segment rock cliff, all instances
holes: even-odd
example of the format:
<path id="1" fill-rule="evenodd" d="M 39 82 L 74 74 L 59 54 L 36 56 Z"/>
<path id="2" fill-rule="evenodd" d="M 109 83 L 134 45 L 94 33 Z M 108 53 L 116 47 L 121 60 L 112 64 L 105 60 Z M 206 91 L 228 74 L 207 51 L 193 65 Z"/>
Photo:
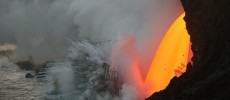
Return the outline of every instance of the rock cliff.
<path id="1" fill-rule="evenodd" d="M 187 66 L 187 70 L 182 76 L 178 78 L 174 77 L 166 89 L 154 94 L 146 100 L 230 100 L 230 5 L 230 0 L 181 0 L 183 6 L 186 14 L 184 19 L 186 23 L 187 30 L 191 37 L 193 56 L 192 60 L 193 64 L 189 63 Z"/>

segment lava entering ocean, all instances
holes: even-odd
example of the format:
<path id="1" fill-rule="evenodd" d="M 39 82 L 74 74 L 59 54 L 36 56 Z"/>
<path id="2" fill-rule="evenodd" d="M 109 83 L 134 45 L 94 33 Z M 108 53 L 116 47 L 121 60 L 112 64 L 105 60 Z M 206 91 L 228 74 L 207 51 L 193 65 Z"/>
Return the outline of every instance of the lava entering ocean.
<path id="1" fill-rule="evenodd" d="M 151 67 L 150 67 L 145 81 L 147 88 L 147 96 L 150 96 L 152 93 L 157 92 L 166 88 L 172 78 L 175 76 L 179 77 L 186 69 L 186 65 L 188 60 L 190 41 L 190 37 L 187 32 L 184 20 L 183 19 L 185 15 L 185 13 L 183 13 L 172 25 L 165 36 L 164 37 L 152 62 Z"/>

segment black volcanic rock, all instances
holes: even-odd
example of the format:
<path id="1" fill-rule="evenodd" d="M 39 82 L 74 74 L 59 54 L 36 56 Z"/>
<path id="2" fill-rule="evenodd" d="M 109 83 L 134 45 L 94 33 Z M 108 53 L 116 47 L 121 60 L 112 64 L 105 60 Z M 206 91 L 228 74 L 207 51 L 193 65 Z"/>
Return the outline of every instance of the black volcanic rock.
<path id="1" fill-rule="evenodd" d="M 193 66 L 190 62 L 187 66 L 187 71 L 181 77 L 177 78 L 173 78 L 167 88 L 164 90 L 154 94 L 146 100 L 230 100 L 230 5 L 230 0 L 181 0 L 183 6 L 186 14 L 185 18 L 187 30 L 191 37 L 193 56 L 192 60 L 193 62 Z"/>
<path id="2" fill-rule="evenodd" d="M 25 76 L 25 78 L 34 78 L 34 75 L 30 74 L 32 73 L 27 73 Z"/>
<path id="3" fill-rule="evenodd" d="M 34 70 L 35 66 L 35 64 L 34 64 L 30 61 L 21 61 L 16 63 L 19 67 L 20 69 L 27 70 L 27 71 L 30 70 Z"/>

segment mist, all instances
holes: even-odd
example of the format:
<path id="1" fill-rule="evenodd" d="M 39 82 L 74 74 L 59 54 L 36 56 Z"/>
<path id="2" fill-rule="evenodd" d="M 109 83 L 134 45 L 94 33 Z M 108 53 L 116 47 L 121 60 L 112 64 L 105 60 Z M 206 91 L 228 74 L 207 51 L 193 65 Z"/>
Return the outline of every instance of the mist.
<path id="1" fill-rule="evenodd" d="M 96 98 L 99 100 L 103 99 L 124 100 L 138 100 L 144 98 L 142 81 L 145 77 L 158 46 L 161 40 L 173 22 L 183 11 L 179 0 L 175 0 L 0 0 L 0 43 L 15 45 L 16 49 L 16 60 L 27 60 L 28 56 L 32 56 L 36 62 L 54 61 L 59 62 L 64 62 L 60 65 L 53 65 L 57 67 L 49 69 L 49 74 L 54 77 L 54 80 L 49 80 L 51 85 L 55 80 L 60 87 L 59 91 L 64 92 L 76 92 L 75 96 L 80 96 L 80 98 Z M 107 81 L 104 77 L 111 76 L 107 69 L 116 71 L 118 75 L 122 80 L 121 91 L 121 97 L 114 96 L 105 90 L 108 86 Z M 104 64 L 107 64 L 108 68 L 104 68 Z M 98 89 L 104 92 L 97 93 Z M 111 84 L 114 81 L 109 80 Z"/>
<path id="2" fill-rule="evenodd" d="M 74 15 L 66 14 L 71 0 L 64 0 L 66 1 L 60 0 L 1 0 L 0 3 L 0 43 L 9 43 L 14 44 L 18 47 L 16 51 L 17 60 L 27 60 L 27 58 L 30 54 L 34 59 L 35 61 L 39 62 L 50 61 L 48 60 L 56 61 L 60 60 L 64 58 L 64 51 L 67 47 L 67 43 L 66 39 L 73 39 L 77 38 L 77 28 L 74 24 L 73 19 Z"/>
<path id="3" fill-rule="evenodd" d="M 81 40 L 85 38 L 98 41 L 112 40 L 116 41 L 119 34 L 127 33 L 132 34 L 140 41 L 144 38 L 145 40 L 150 42 L 157 41 L 162 38 L 166 30 L 172 22 L 182 10 L 180 6 L 179 1 L 165 0 L 92 0 L 45 0 L 0 0 L 0 43 L 11 43 L 17 45 L 16 53 L 18 60 L 25 60 L 29 55 L 33 56 L 36 61 L 59 60 L 64 58 L 66 48 L 68 47 L 68 39 L 75 40 Z M 152 38 L 145 38 L 150 36 Z"/>

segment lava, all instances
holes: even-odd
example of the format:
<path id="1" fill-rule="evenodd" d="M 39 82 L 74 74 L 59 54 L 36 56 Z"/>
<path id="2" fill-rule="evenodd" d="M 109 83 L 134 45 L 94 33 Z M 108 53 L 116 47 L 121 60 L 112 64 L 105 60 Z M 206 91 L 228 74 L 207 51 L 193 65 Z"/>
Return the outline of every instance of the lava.
<path id="1" fill-rule="evenodd" d="M 186 70 L 186 66 L 188 59 L 189 50 L 190 42 L 190 37 L 187 32 L 185 23 L 183 19 L 185 15 L 185 13 L 183 13 L 172 25 L 164 37 L 159 47 L 153 60 L 145 81 L 147 90 L 147 96 L 150 96 L 152 93 L 157 92 L 166 88 L 172 78 L 175 76 L 179 77 Z"/>

